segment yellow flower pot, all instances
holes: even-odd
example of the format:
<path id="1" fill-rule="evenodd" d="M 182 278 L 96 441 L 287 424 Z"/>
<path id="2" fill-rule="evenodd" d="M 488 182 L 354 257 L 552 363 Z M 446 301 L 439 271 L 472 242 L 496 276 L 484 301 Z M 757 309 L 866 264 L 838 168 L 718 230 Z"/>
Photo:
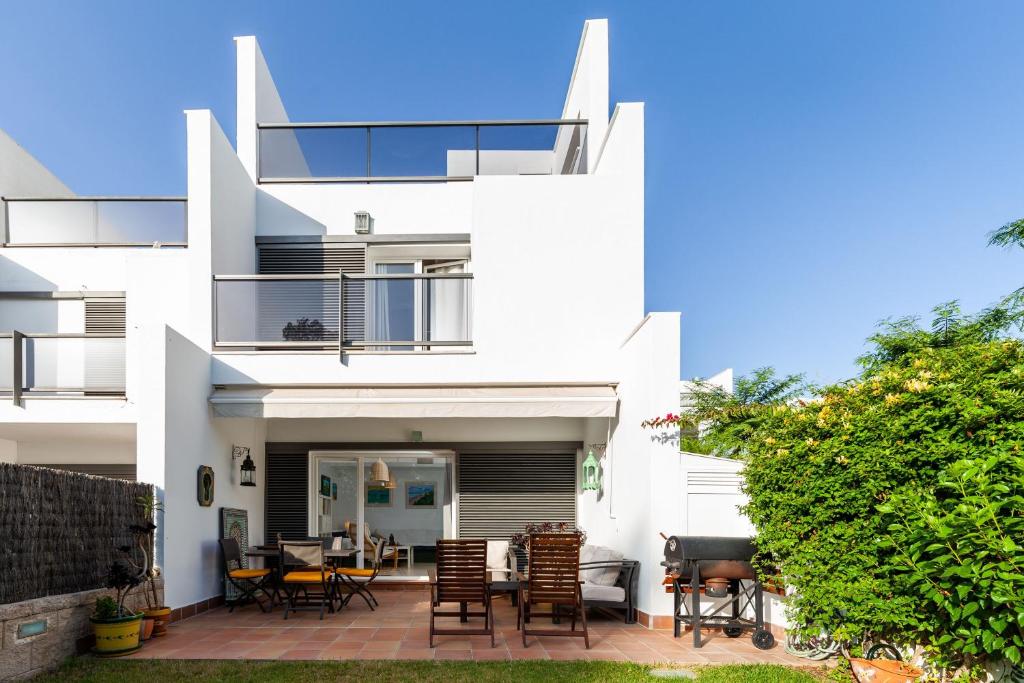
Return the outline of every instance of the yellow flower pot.
<path id="1" fill-rule="evenodd" d="M 170 617 L 171 609 L 168 607 L 160 607 L 158 608 L 148 609 L 144 610 L 145 617 L 154 620 L 154 626 L 152 632 L 152 638 L 161 637 L 166 635 Z"/>
<path id="2" fill-rule="evenodd" d="M 142 614 L 118 618 L 99 620 L 90 616 L 96 642 L 91 651 L 98 656 L 111 657 L 125 655 L 138 650 L 141 646 L 140 637 Z"/>

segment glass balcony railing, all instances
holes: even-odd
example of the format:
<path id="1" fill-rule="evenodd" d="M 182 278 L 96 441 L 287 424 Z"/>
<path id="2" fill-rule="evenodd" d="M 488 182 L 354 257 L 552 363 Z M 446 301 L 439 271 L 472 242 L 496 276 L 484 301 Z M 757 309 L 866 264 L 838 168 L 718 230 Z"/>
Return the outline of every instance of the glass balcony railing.
<path id="1" fill-rule="evenodd" d="M 70 197 L 66 198 L 3 198 L 4 246 L 187 246 L 187 201 L 183 198 L 87 198 Z"/>
<path id="2" fill-rule="evenodd" d="M 327 123 L 263 124 L 259 125 L 259 174 L 261 182 L 372 182 L 466 180 L 479 175 L 558 175 L 586 173 L 587 120 L 539 120 L 541 121 Z"/>
<path id="3" fill-rule="evenodd" d="M 215 342 L 216 346 L 270 349 L 334 349 L 343 348 L 383 351 L 392 350 L 423 350 L 471 346 L 471 295 L 472 273 L 446 273 L 440 274 L 322 275 L 214 276 Z"/>
<path id="4" fill-rule="evenodd" d="M 0 334 L 0 391 L 12 394 L 16 402 L 26 395 L 72 396 L 79 395 L 125 395 L 125 338 L 121 336 L 77 333 L 27 333 L 13 332 Z"/>

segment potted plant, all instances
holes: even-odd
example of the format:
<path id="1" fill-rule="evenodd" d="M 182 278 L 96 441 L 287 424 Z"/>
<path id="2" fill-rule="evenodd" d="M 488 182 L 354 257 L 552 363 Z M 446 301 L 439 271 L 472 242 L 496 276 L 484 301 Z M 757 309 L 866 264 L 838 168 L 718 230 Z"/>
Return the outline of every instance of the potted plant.
<path id="1" fill-rule="evenodd" d="M 116 598 L 108 596 L 97 599 L 94 614 L 90 617 L 95 637 L 94 654 L 104 657 L 121 656 L 135 651 L 141 647 L 140 637 L 142 614 L 133 613 L 124 603 L 130 591 L 140 583 L 140 577 L 127 561 L 118 559 L 114 562 L 109 571 L 106 586 L 116 591 Z"/>
<path id="2" fill-rule="evenodd" d="M 514 534 L 509 538 L 516 558 L 517 570 L 522 571 L 526 564 L 529 550 L 529 536 L 534 533 L 573 533 L 579 537 L 581 546 L 586 543 L 586 532 L 566 522 L 534 522 L 526 524 L 522 533 Z"/>
<path id="3" fill-rule="evenodd" d="M 155 565 L 154 534 L 156 529 L 155 514 L 163 509 L 162 505 L 153 494 L 137 498 L 137 504 L 143 509 L 144 523 L 140 525 L 132 525 L 130 529 L 136 540 L 136 545 L 142 561 L 133 564 L 139 573 L 142 581 L 145 585 L 144 594 L 147 606 L 144 612 L 144 632 L 145 638 L 166 636 L 171 609 L 161 604 L 155 581 L 160 571 Z M 134 547 L 125 549 L 130 555 L 134 553 Z"/>

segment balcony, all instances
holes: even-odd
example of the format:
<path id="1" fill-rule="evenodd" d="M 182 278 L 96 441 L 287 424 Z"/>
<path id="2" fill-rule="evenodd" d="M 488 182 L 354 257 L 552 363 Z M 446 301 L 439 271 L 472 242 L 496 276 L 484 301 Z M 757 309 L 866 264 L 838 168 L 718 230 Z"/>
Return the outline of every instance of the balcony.
<path id="1" fill-rule="evenodd" d="M 450 181 L 471 180 L 478 175 L 562 175 L 586 173 L 587 121 L 582 118 L 522 121 L 414 122 L 259 124 L 259 178 L 261 183 Z"/>
<path id="2" fill-rule="evenodd" d="M 15 404 L 20 404 L 23 397 L 38 397 L 57 398 L 87 396 L 125 396 L 125 340 L 123 336 L 76 333 L 23 333 L 15 331 L 0 334 L 0 391 L 11 396 Z"/>
<path id="3" fill-rule="evenodd" d="M 214 277 L 214 342 L 217 347 L 265 350 L 282 349 L 301 349 L 382 352 L 434 351 L 460 347 L 471 347 L 472 273 L 431 273 L 427 274 L 321 275 L 220 275 Z"/>
<path id="4" fill-rule="evenodd" d="M 69 197 L 65 198 L 3 198 L 4 247 L 74 246 L 113 247 L 183 247 L 187 245 L 187 204 L 185 198 L 128 197 Z"/>

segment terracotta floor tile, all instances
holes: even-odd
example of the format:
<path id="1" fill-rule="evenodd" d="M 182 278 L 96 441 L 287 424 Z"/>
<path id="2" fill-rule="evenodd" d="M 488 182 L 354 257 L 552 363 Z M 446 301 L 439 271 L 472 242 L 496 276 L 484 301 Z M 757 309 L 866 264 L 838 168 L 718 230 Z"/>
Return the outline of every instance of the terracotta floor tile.
<path id="1" fill-rule="evenodd" d="M 322 649 L 293 649 L 286 652 L 277 659 L 284 660 L 317 660 L 323 651 Z"/>
<path id="2" fill-rule="evenodd" d="M 718 629 L 702 630 L 703 648 L 694 649 L 690 631 L 675 639 L 670 630 L 654 631 L 594 614 L 589 620 L 592 649 L 586 650 L 581 638 L 528 636 L 529 647 L 523 647 L 520 633 L 515 629 L 516 612 L 505 598 L 495 601 L 496 648 L 491 649 L 489 636 L 438 636 L 433 650 L 428 647 L 429 598 L 427 592 L 381 590 L 376 592 L 380 606 L 372 612 L 358 597 L 339 613 L 326 614 L 322 621 L 315 612 L 292 613 L 286 621 L 279 607 L 267 615 L 254 606 L 241 607 L 230 615 L 224 607 L 172 624 L 168 636 L 153 640 L 132 658 L 230 658 L 271 659 L 280 658 L 319 659 L 500 659 L 582 659 L 660 663 L 761 662 L 806 664 L 786 654 L 780 645 L 767 652 L 754 649 L 747 634 L 738 639 L 728 639 Z M 477 628 L 479 619 L 462 624 L 455 617 L 445 624 L 455 628 Z M 538 618 L 533 626 L 547 629 L 551 621 Z M 568 630 L 569 623 L 566 619 L 561 626 Z"/>
<path id="3" fill-rule="evenodd" d="M 398 641 L 404 640 L 410 629 L 399 627 L 382 627 L 377 629 L 376 633 L 373 636 L 373 640 Z"/>
<path id="4" fill-rule="evenodd" d="M 407 649 L 399 648 L 393 656 L 386 657 L 386 659 L 407 660 L 433 660 L 435 652 L 431 649 Z"/>

